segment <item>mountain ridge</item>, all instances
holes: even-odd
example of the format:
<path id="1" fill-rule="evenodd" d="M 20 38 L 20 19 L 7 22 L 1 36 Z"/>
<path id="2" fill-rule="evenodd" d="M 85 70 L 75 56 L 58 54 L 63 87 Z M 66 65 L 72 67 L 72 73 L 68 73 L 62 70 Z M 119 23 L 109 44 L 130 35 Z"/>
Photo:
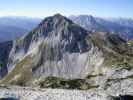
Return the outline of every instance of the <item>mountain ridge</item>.
<path id="1" fill-rule="evenodd" d="M 97 31 L 113 33 L 118 34 L 124 39 L 126 40 L 130 40 L 133 39 L 132 33 L 133 29 L 132 24 L 133 26 L 133 21 L 132 19 L 124 18 L 103 18 L 97 17 L 90 15 L 84 15 L 74 16 L 75 15 L 68 17 L 78 24 L 82 26 L 86 29 L 90 31 Z M 37 18 L 23 17 L 7 16 L 8 17 L 4 16 L 6 17 L 0 17 L 0 34 L 0 38 L 3 38 L 0 41 L 1 42 L 6 41 L 13 40 L 19 37 L 20 37 L 26 33 L 30 31 L 39 24 L 42 19 Z M 93 19 L 93 22 L 90 21 L 92 20 L 87 20 L 85 21 L 86 17 L 87 18 Z M 82 24 L 80 21 L 80 20 L 82 19 Z M 82 17 L 83 17 L 84 17 L 83 20 Z M 76 20 L 78 21 L 75 21 Z M 116 27 L 113 27 L 114 26 Z M 8 35 L 5 35 L 6 34 Z"/>
<path id="2" fill-rule="evenodd" d="M 8 67 L 8 73 L 4 76 L 0 82 L 2 84 L 9 85 L 13 85 L 33 87 L 61 89 L 70 89 L 87 90 L 92 92 L 90 93 L 95 93 L 96 90 L 100 92 L 96 94 L 102 93 L 107 96 L 111 96 L 111 100 L 116 94 L 117 96 L 125 93 L 129 94 L 129 93 L 133 88 L 133 54 L 132 41 L 127 42 L 119 36 L 120 35 L 104 32 L 94 32 L 88 31 L 72 21 L 65 17 L 59 14 L 57 14 L 46 18 L 35 28 L 30 32 L 21 37 L 15 41 L 14 40 L 13 46 L 9 55 L 8 64 L 7 69 Z"/>
<path id="3" fill-rule="evenodd" d="M 133 20 L 131 19 L 127 19 L 111 18 L 110 19 L 104 18 L 96 17 L 89 15 L 80 15 L 78 16 L 70 16 L 69 18 L 75 22 L 76 23 L 80 25 L 87 30 L 95 32 L 95 31 L 98 32 L 107 32 L 111 33 L 118 34 L 124 39 L 128 41 L 128 40 L 133 39 L 133 30 L 132 26 Z M 94 22 L 91 22 L 92 21 Z"/>
<path id="4" fill-rule="evenodd" d="M 82 52 L 81 53 L 86 51 L 87 50 L 86 46 L 87 48 L 86 40 L 83 39 L 87 36 L 87 31 L 86 31 L 78 26 L 68 19 L 58 14 L 52 17 L 45 18 L 45 19 L 38 27 L 40 28 L 37 28 L 28 34 L 24 35 L 19 41 L 18 39 L 14 45 L 9 57 L 9 62 L 11 62 L 10 59 L 10 57 L 13 61 L 13 59 L 17 59 L 12 62 L 14 62 L 18 61 L 19 56 L 18 57 L 16 56 L 15 55 L 15 52 L 18 52 L 16 55 L 21 55 L 20 56 L 20 58 L 24 56 L 28 51 L 28 50 L 32 52 L 34 46 L 34 42 L 38 44 L 36 41 L 40 40 L 39 42 L 41 43 L 39 47 L 39 51 L 37 52 L 44 52 L 44 53 L 46 57 L 39 55 L 41 58 L 39 58 L 40 60 L 41 61 L 42 57 L 46 59 L 51 61 L 53 60 L 57 61 L 61 59 L 62 59 L 63 55 L 62 57 L 63 52 L 74 53 Z M 45 44 L 47 43 L 48 46 L 45 52 Z M 50 50 L 49 54 L 45 54 L 46 51 L 47 52 Z M 33 71 L 37 68 L 36 67 L 32 69 L 34 70 Z M 64 66 L 68 66 L 67 63 L 66 65 L 62 65 Z M 51 48 L 55 48 L 54 52 L 53 49 Z M 55 55 L 54 58 L 51 56 Z M 66 54 L 66 56 L 68 55 L 70 54 Z M 43 38 L 44 40 L 40 39 Z M 52 22 L 53 20 L 54 22 L 54 23 Z M 52 28 L 53 32 L 51 30 Z M 64 61 L 66 59 L 65 57 Z M 78 43 L 76 42 L 79 41 Z M 33 46 L 30 45 L 32 45 L 33 43 Z M 20 54 L 19 53 L 19 50 L 20 52 Z M 48 37 L 48 41 L 47 39 Z M 46 43 L 44 42 L 46 41 Z M 39 62 L 41 63 L 43 62 Z M 58 42 L 59 41 L 61 42 Z M 43 51 L 40 51 L 41 50 Z M 60 51 L 61 50 L 63 51 Z M 77 56 L 78 58 L 78 55 Z M 10 64 L 9 65 L 10 67 Z M 12 67 L 12 64 L 11 65 Z"/>

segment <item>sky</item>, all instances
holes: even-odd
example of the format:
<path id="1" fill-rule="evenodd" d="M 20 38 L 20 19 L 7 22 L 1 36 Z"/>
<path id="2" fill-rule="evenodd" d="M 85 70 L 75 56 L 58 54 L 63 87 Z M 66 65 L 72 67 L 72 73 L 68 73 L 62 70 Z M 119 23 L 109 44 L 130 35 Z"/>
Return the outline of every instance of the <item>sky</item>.
<path id="1" fill-rule="evenodd" d="M 52 15 L 58 13 L 59 13 L 66 16 L 75 15 L 80 15 L 82 14 L 87 15 L 91 15 L 99 17 L 120 17 L 133 18 L 133 0 L 0 0 L 0 16 L 22 16 L 37 17 L 41 17 L 41 18 Z"/>

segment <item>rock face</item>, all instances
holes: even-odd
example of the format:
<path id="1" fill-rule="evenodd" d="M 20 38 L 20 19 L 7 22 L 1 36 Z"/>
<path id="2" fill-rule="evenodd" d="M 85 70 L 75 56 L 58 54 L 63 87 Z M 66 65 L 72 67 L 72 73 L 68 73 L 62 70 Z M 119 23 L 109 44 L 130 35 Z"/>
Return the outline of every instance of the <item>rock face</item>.
<path id="1" fill-rule="evenodd" d="M 60 14 L 56 14 L 56 15 L 46 18 L 32 31 L 26 34 L 18 40 L 14 41 L 12 49 L 9 56 L 8 67 L 8 73 L 3 79 L 0 83 L 6 84 L 10 84 L 24 86 L 38 86 L 42 88 L 50 88 L 73 89 L 78 89 L 91 91 L 86 94 L 88 95 L 86 100 L 111 100 L 119 95 L 128 95 L 128 94 L 132 95 L 133 91 L 133 49 L 130 42 L 128 43 L 116 34 L 112 34 L 104 32 L 89 32 L 79 26 Z M 94 96 L 89 96 L 89 93 L 93 95 Z M 84 96 L 81 100 L 85 100 Z M 83 91 L 81 93 L 85 94 Z M 65 92 L 66 94 L 70 92 Z"/>
<path id="2" fill-rule="evenodd" d="M 30 61 L 31 59 L 32 67 L 32 73 L 36 76 L 51 76 L 67 78 L 83 78 L 87 76 L 88 74 L 93 72 L 95 70 L 90 70 L 92 66 L 93 67 L 98 65 L 94 63 L 97 62 L 101 62 L 101 64 L 103 59 L 102 57 L 102 53 L 93 44 L 90 40 L 89 33 L 85 30 L 72 22 L 68 19 L 58 14 L 57 15 L 50 17 L 46 18 L 42 23 L 40 23 L 38 27 L 31 32 L 22 37 L 21 39 L 16 41 L 13 46 L 13 48 L 10 54 L 9 59 L 9 70 L 13 68 L 18 67 L 17 64 L 23 60 L 28 56 Z"/>
<path id="3" fill-rule="evenodd" d="M 7 67 L 8 59 L 10 51 L 12 47 L 12 41 L 7 41 L 9 42 L 4 42 L 0 43 L 0 78 L 7 74 L 7 70 L 8 72 Z"/>

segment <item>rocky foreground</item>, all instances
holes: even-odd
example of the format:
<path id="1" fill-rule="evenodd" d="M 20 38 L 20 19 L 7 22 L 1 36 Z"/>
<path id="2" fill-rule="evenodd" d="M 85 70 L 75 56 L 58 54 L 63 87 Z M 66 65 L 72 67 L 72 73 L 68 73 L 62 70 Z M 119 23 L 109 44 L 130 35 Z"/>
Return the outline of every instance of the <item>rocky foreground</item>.
<path id="1" fill-rule="evenodd" d="M 1 87 L 0 88 L 0 100 L 122 100 L 120 99 L 125 100 L 132 100 L 132 96 L 129 96 L 133 94 L 124 94 L 117 96 L 117 94 L 113 96 L 108 94 L 107 92 L 100 90 L 93 89 L 89 90 L 73 90 L 57 89 L 42 89 L 38 88 L 24 87 L 10 86 L 12 87 L 3 86 Z"/>
<path id="2" fill-rule="evenodd" d="M 10 100 L 113 100 L 110 98 L 114 98 L 113 97 L 106 94 L 106 93 L 94 90 L 82 91 L 84 90 L 71 90 L 55 89 L 44 89 L 34 88 L 22 87 L 18 87 L 14 86 L 12 87 L 1 87 L 0 90 L 0 98 L 10 98 Z"/>

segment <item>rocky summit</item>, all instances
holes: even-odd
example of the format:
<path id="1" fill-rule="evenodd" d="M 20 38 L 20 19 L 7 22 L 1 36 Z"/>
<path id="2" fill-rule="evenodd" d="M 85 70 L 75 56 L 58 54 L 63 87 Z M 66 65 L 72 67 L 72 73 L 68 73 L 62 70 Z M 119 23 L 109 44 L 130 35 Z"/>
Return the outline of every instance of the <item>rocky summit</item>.
<path id="1" fill-rule="evenodd" d="M 2 84 L 6 85 L 5 88 L 0 90 L 3 95 L 12 93 L 9 91 L 12 90 L 13 94 L 19 97 L 28 93 L 30 94 L 28 96 L 32 98 L 32 94 L 41 93 L 37 94 L 39 99 L 41 95 L 48 94 L 48 100 L 52 100 L 51 97 L 50 91 L 54 94 L 53 97 L 56 100 L 58 100 L 54 92 L 65 94 L 62 96 L 58 95 L 64 100 L 120 100 L 125 97 L 133 95 L 133 52 L 132 41 L 128 42 L 124 40 L 116 34 L 112 34 L 104 32 L 94 32 L 88 31 L 73 22 L 67 18 L 57 13 L 56 15 L 45 18 L 39 25 L 30 32 L 19 38 L 13 42 L 13 45 L 8 58 L 7 65 L 7 73 L 3 77 L 0 82 Z M 14 85 L 29 87 L 36 87 L 38 92 L 36 92 L 30 88 L 27 89 L 23 88 L 19 88 L 18 92 L 22 90 L 22 94 L 18 94 L 14 89 L 17 88 L 11 86 Z M 71 99 L 75 97 L 69 97 L 71 95 L 82 95 L 81 98 Z M 42 88 L 53 88 L 56 90 L 48 90 L 46 92 Z M 69 96 L 65 99 L 62 98 Z M 6 87 L 7 85 L 12 87 Z M 42 98 L 38 100 L 43 100 Z"/>

